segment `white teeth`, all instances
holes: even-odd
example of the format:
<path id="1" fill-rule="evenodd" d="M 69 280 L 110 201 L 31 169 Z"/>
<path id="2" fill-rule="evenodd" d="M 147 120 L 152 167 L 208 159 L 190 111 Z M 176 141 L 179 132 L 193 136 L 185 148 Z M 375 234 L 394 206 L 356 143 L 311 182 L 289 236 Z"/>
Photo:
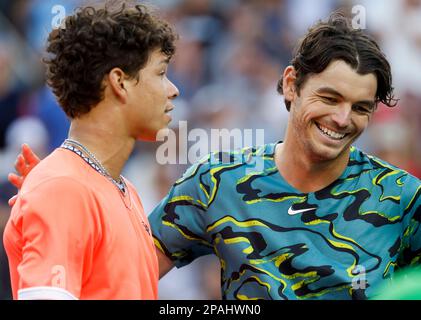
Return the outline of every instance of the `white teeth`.
<path id="1" fill-rule="evenodd" d="M 317 124 L 317 126 L 322 132 L 330 137 L 334 138 L 335 139 L 339 139 L 337 140 L 344 138 L 346 134 L 341 134 L 328 129 L 324 127 L 319 124 Z"/>

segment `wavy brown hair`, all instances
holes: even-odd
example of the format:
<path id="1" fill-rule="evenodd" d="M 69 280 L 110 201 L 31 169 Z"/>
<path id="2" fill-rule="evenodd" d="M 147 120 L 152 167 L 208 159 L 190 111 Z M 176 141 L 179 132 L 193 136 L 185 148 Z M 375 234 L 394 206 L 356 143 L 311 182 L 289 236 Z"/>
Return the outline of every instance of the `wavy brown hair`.
<path id="1" fill-rule="evenodd" d="M 391 67 L 385 56 L 373 38 L 359 29 L 352 28 L 349 19 L 344 16 L 341 12 L 335 12 L 330 17 L 327 22 L 320 21 L 310 29 L 307 34 L 300 42 L 295 51 L 291 64 L 296 69 L 296 77 L 295 86 L 298 94 L 307 79 L 313 74 L 317 74 L 323 72 L 333 60 L 342 60 L 348 64 L 359 74 L 364 75 L 373 73 L 377 79 L 376 103 L 381 102 L 390 107 L 396 106 L 397 102 L 393 94 Z M 278 83 L 277 89 L 280 94 L 283 94 L 283 79 L 281 78 Z M 291 102 L 285 101 L 288 112 L 290 110 Z"/>
<path id="2" fill-rule="evenodd" d="M 104 76 L 116 67 L 121 68 L 129 78 L 137 78 L 139 70 L 145 66 L 151 52 L 159 47 L 165 55 L 170 56 L 174 55 L 176 35 L 168 24 L 153 14 L 146 6 L 127 1 L 115 1 L 98 7 L 89 6 L 78 8 L 73 15 L 66 17 L 62 27 L 54 30 L 49 34 L 47 45 L 47 57 L 43 60 L 47 67 L 47 82 L 53 91 L 64 111 L 71 118 L 77 118 L 87 113 L 103 99 L 104 86 L 103 82 Z"/>

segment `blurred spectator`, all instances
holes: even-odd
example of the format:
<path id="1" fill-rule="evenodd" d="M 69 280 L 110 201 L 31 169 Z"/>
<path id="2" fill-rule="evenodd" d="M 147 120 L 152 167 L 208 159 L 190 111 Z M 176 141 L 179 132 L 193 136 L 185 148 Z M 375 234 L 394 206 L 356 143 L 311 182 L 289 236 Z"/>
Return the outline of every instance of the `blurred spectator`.
<path id="1" fill-rule="evenodd" d="M 25 26 L 24 28 L 27 40 L 30 46 L 42 53 L 48 36 L 53 27 L 53 24 L 61 22 L 59 18 L 61 13 L 72 12 L 73 9 L 83 2 L 80 0 L 33 0 L 29 1 L 25 0 L 26 4 L 26 10 L 20 10 L 27 14 L 20 13 L 25 20 Z"/>
<path id="2" fill-rule="evenodd" d="M 420 178 L 421 178 L 421 164 L 416 156 L 420 150 L 417 135 L 417 128 L 411 120 L 411 116 L 414 117 L 414 113 L 412 113 L 407 109 L 411 109 L 409 95 L 404 95 L 398 107 L 393 109 L 389 109 L 383 105 L 380 105 L 372 120 L 372 124 L 368 128 L 371 150 L 382 159 L 389 162 L 394 165 L 399 167 Z M 418 99 L 418 107 L 420 106 L 420 102 Z M 401 109 L 405 110 L 403 113 Z"/>
<path id="3" fill-rule="evenodd" d="M 46 86 L 37 92 L 34 98 L 35 110 L 35 114 L 43 123 L 45 127 L 48 132 L 48 152 L 52 152 L 55 148 L 59 147 L 64 140 L 68 134 L 70 123 L 67 117 L 64 112 L 59 106 L 53 94 L 49 88 Z"/>
<path id="4" fill-rule="evenodd" d="M 6 131 L 11 122 L 18 116 L 18 104 L 19 106 L 20 95 L 18 91 L 14 89 L 13 79 L 12 74 L 11 66 L 14 62 L 4 43 L 0 40 L 0 71 L 1 69 L 0 78 L 0 149 L 3 149 L 5 145 L 5 137 Z"/>

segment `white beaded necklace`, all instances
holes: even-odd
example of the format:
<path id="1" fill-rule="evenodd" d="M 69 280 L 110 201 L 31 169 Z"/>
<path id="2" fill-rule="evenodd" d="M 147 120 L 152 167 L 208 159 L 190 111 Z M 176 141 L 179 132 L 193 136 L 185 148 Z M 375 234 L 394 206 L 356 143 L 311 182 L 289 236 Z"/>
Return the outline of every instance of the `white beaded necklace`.
<path id="1" fill-rule="evenodd" d="M 124 194 L 127 189 L 125 182 L 122 176 L 119 177 L 119 181 L 116 181 L 109 173 L 106 169 L 96 157 L 93 153 L 89 151 L 86 147 L 79 142 L 75 140 L 71 139 L 66 139 L 61 146 L 62 148 L 70 150 L 78 155 L 93 168 L 98 172 L 107 178 Z"/>

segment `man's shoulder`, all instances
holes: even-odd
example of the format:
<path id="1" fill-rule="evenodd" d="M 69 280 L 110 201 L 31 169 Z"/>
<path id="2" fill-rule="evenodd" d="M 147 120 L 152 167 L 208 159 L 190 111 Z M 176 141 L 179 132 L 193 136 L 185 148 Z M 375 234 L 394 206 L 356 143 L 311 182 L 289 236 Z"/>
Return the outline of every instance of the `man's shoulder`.
<path id="1" fill-rule="evenodd" d="M 368 172 L 370 177 L 373 181 L 379 183 L 384 180 L 400 186 L 408 185 L 419 187 L 421 183 L 420 179 L 409 173 L 405 170 L 382 159 L 376 156 L 366 153 L 359 149 L 355 147 L 351 147 L 351 154 L 350 158 L 349 167 L 355 167 L 354 171 Z"/>
<path id="2" fill-rule="evenodd" d="M 273 143 L 254 146 L 247 146 L 240 149 L 233 150 L 229 151 L 220 151 L 211 153 L 205 158 L 205 162 L 209 168 L 214 168 L 230 166 L 237 166 L 241 165 L 248 166 L 255 163 L 258 160 L 263 159 L 273 159 L 276 144 Z"/>
<path id="3" fill-rule="evenodd" d="M 87 179 L 84 174 L 83 163 L 81 162 L 68 151 L 58 148 L 45 158 L 36 166 L 32 169 L 26 178 L 22 187 L 21 193 L 31 192 L 35 189 L 40 188 L 47 188 L 51 185 L 52 189 L 62 185 L 67 185 L 74 188 L 77 187 L 83 188 L 86 184 Z"/>
<path id="4" fill-rule="evenodd" d="M 212 174 L 220 170 L 229 170 L 233 173 L 239 171 L 231 170 L 242 167 L 247 167 L 251 169 L 256 168 L 263 168 L 265 159 L 273 159 L 274 150 L 276 145 L 274 142 L 271 144 L 267 144 L 256 146 L 249 146 L 239 149 L 228 151 L 223 151 L 211 152 L 188 168 L 181 178 L 176 182 L 180 182 L 198 175 L 202 177 L 207 174 L 213 175 Z"/>

